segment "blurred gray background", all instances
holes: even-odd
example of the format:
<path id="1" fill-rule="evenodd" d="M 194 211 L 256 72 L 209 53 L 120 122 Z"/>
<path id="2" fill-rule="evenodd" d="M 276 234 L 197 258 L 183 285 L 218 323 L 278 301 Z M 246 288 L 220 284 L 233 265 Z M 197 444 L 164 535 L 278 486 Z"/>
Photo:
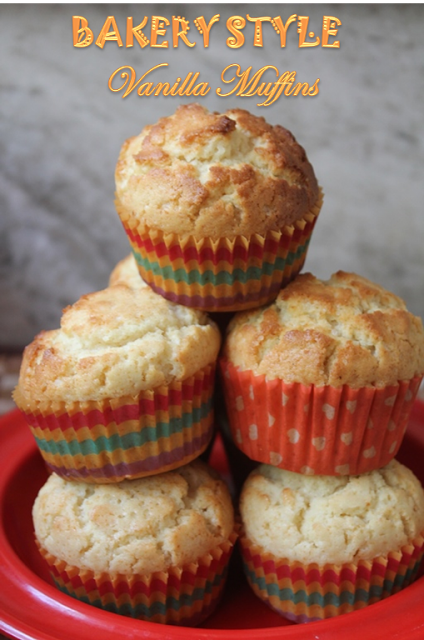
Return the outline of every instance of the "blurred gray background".
<path id="1" fill-rule="evenodd" d="M 193 98 L 127 96 L 109 91 L 108 78 L 116 68 L 131 64 L 139 76 L 156 64 L 167 61 L 170 66 L 155 79 L 170 81 L 191 71 L 201 71 L 201 81 L 208 81 L 213 89 L 200 102 L 212 110 L 242 107 L 290 129 L 305 148 L 325 193 L 325 203 L 312 240 L 305 268 L 324 278 L 339 269 L 354 270 L 401 295 L 414 313 L 424 317 L 424 176 L 424 67 L 424 5 L 252 4 L 203 4 L 69 5 L 0 5 L 0 61 L 0 348 L 22 348 L 39 330 L 57 327 L 62 309 L 84 293 L 104 287 L 114 264 L 128 253 L 128 244 L 114 209 L 114 168 L 122 141 L 159 117 L 173 112 L 179 105 Z M 297 71 L 297 80 L 311 84 L 320 77 L 318 97 L 282 97 L 270 107 L 257 107 L 258 98 L 217 97 L 221 71 L 232 62 L 256 70 L 269 63 L 281 71 Z M 295 24 L 289 28 L 286 49 L 280 47 L 279 37 L 268 22 L 263 25 L 264 47 L 253 47 L 253 23 L 246 22 L 244 47 L 233 49 L 226 47 L 226 18 L 236 15 L 281 16 L 284 22 L 293 13 L 310 16 L 310 28 L 320 35 L 323 14 L 338 17 L 342 23 L 337 35 L 341 49 L 299 48 Z M 197 43 L 192 49 L 181 43 L 177 49 L 125 48 L 126 16 L 133 16 L 137 25 L 145 15 L 149 16 L 184 16 L 192 22 L 188 37 Z M 113 42 L 81 49 L 72 47 L 72 15 L 85 16 L 96 37 L 108 15 L 115 15 L 124 44 L 121 49 Z M 221 21 L 212 28 L 210 47 L 206 50 L 192 19 L 203 14 L 208 22 L 215 13 L 220 13 Z"/>

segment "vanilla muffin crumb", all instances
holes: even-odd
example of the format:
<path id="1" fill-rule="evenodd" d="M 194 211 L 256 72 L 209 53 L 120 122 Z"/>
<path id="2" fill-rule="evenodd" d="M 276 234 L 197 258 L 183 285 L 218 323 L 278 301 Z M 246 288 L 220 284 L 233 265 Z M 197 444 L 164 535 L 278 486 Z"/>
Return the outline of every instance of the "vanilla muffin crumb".
<path id="1" fill-rule="evenodd" d="M 171 303 L 156 294 L 148 287 L 132 288 L 121 284 L 84 296 L 73 305 L 64 310 L 60 329 L 40 333 L 25 350 L 18 384 L 13 396 L 19 408 L 26 411 L 41 410 L 51 407 L 52 403 L 70 403 L 136 396 L 142 390 L 151 389 L 187 378 L 216 360 L 220 345 L 220 334 L 218 328 L 204 313 Z"/>
<path id="2" fill-rule="evenodd" d="M 305 476 L 267 465 L 260 465 L 246 480 L 240 499 L 240 511 L 246 534 L 251 541 L 276 557 L 304 563 L 337 564 L 367 560 L 398 550 L 424 532 L 424 492 L 418 480 L 409 469 L 394 460 L 381 469 L 356 476 Z"/>
<path id="3" fill-rule="evenodd" d="M 161 119 L 155 124 L 146 126 L 140 134 L 127 140 L 122 147 L 116 168 L 116 208 L 122 220 L 133 219 L 150 228 L 186 236 L 218 238 L 257 233 L 263 234 L 270 230 L 279 230 L 302 218 L 318 204 L 320 194 L 314 172 L 303 149 L 288 130 L 278 125 L 270 125 L 262 118 L 240 109 L 233 109 L 221 114 L 210 112 L 200 104 L 187 104 L 179 107 L 173 115 Z"/>
<path id="4" fill-rule="evenodd" d="M 226 485 L 213 471 L 200 461 L 196 461 L 176 470 L 146 478 L 107 485 L 70 483 L 53 474 L 39 492 L 33 507 L 33 518 L 36 536 L 41 546 L 51 554 L 73 566 L 98 572 L 104 571 L 129 575 L 165 571 L 172 566 L 181 566 L 195 561 L 229 538 L 234 528 L 234 519 L 231 499 Z"/>
<path id="5" fill-rule="evenodd" d="M 386 386 L 424 374 L 424 332 L 421 319 L 408 312 L 403 301 L 380 286 L 358 275 L 339 271 L 326 281 L 319 280 L 309 273 L 302 274 L 280 292 L 277 298 L 271 305 L 237 314 L 230 324 L 224 350 L 224 357 L 242 370 L 251 370 L 257 375 L 265 375 L 269 380 L 277 378 L 292 382 L 339 387 L 346 384 L 354 388 L 366 386 Z"/>

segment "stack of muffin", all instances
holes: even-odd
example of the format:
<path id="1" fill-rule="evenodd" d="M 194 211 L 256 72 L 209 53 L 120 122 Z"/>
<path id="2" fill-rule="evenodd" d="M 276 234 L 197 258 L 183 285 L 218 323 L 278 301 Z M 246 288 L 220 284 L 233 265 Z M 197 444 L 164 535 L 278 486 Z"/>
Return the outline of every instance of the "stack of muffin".
<path id="1" fill-rule="evenodd" d="M 412 580 L 423 549 L 424 494 L 413 474 L 392 460 L 400 445 L 410 410 L 424 370 L 424 333 L 419 320 L 408 313 L 399 299 L 360 277 L 339 272 L 326 284 L 309 275 L 299 276 L 323 197 L 306 154 L 288 131 L 238 109 L 215 115 L 198 105 L 186 105 L 123 144 L 116 171 L 116 205 L 135 256 L 118 265 L 106 290 L 86 296 L 64 312 L 60 330 L 40 334 L 25 352 L 15 400 L 24 413 L 52 475 L 34 503 L 34 521 L 38 544 L 59 587 L 76 597 L 119 613 L 165 623 L 196 624 L 212 611 L 223 588 L 227 563 L 235 538 L 233 512 L 227 488 L 197 459 L 211 440 L 214 370 L 220 344 L 219 330 L 205 312 L 215 312 L 220 326 L 227 325 L 228 312 L 238 312 L 230 323 L 221 361 L 229 422 L 236 445 L 254 461 L 264 462 L 247 481 L 241 496 L 242 547 L 248 579 L 256 593 L 278 611 L 298 621 L 335 615 L 380 599 Z M 307 595 L 299 606 L 299 589 Z"/>
<path id="2" fill-rule="evenodd" d="M 224 585 L 229 559 L 235 540 L 233 509 L 228 489 L 213 471 L 197 460 L 212 438 L 214 369 L 220 343 L 218 328 L 203 313 L 180 307 L 156 295 L 147 287 L 116 282 L 106 289 L 86 296 L 64 311 L 60 329 L 41 333 L 25 351 L 19 383 L 14 395 L 29 424 L 46 464 L 53 473 L 38 495 L 33 512 L 37 543 L 59 588 L 72 596 L 110 611 L 157 622 L 196 625 L 214 610 Z M 120 267 L 111 279 L 119 279 Z"/>
<path id="3" fill-rule="evenodd" d="M 241 541 L 247 577 L 255 593 L 282 614 L 298 623 L 356 610 L 390 595 L 409 584 L 416 575 L 423 552 L 424 494 L 420 484 L 410 471 L 393 459 L 401 444 L 424 367 L 424 333 L 420 320 L 409 313 L 400 299 L 360 276 L 338 272 L 325 283 L 308 274 L 301 275 L 278 294 L 276 301 L 263 308 L 237 315 L 230 324 L 221 362 L 230 426 L 236 444 L 249 458 L 264 463 L 252 472 L 241 489 L 240 510 L 244 528 Z"/>

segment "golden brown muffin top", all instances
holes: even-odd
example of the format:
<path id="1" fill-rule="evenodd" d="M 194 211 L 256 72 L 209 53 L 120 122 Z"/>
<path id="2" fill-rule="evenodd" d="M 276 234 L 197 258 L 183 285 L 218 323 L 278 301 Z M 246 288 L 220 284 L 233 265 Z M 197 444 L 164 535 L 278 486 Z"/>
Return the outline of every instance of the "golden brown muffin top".
<path id="1" fill-rule="evenodd" d="M 135 289 L 120 284 L 82 297 L 75 304 L 66 308 L 62 316 L 60 329 L 40 333 L 25 350 L 18 385 L 14 393 L 14 400 L 23 411 L 43 410 L 58 402 L 102 401 L 106 399 L 137 395 L 140 391 L 170 384 L 173 380 L 184 380 L 216 360 L 220 344 L 220 334 L 218 328 L 204 313 L 171 303 L 153 292 L 148 286 Z"/>
<path id="2" fill-rule="evenodd" d="M 36 536 L 42 547 L 55 556 L 73 566 L 98 572 L 106 571 L 125 575 L 146 574 L 156 571 L 165 571 L 172 566 L 178 567 L 197 560 L 230 537 L 234 527 L 233 509 L 229 492 L 224 482 L 218 478 L 215 472 L 199 460 L 175 470 L 141 479 L 106 485 L 67 482 L 53 473 L 39 492 L 33 508 L 33 517 Z"/>
<path id="3" fill-rule="evenodd" d="M 127 140 L 122 147 L 115 173 L 118 212 L 123 219 L 132 218 L 149 227 L 182 236 L 209 237 L 215 239 L 278 230 L 299 220 L 317 204 L 319 191 L 314 172 L 303 149 L 288 130 L 279 125 L 270 125 L 262 118 L 240 109 L 229 110 L 222 114 L 210 112 L 198 103 L 179 107 L 173 115 L 160 119 L 156 124 L 145 127 L 140 134 Z"/>
<path id="4" fill-rule="evenodd" d="M 369 560 L 399 549 L 424 532 L 424 493 L 419 481 L 410 470 L 393 459 L 389 464 L 378 470 L 356 476 L 306 476 L 267 465 L 260 465 L 248 478 L 241 493 L 240 510 L 246 534 L 250 540 L 278 558 L 286 558 L 308 564 L 342 563 Z"/>
<path id="5" fill-rule="evenodd" d="M 346 384 L 354 388 L 365 386 L 386 386 L 424 374 L 424 332 L 421 319 L 408 312 L 403 301 L 380 286 L 358 275 L 339 271 L 327 281 L 321 281 L 309 273 L 300 275 L 280 293 L 272 304 L 262 308 L 237 314 L 230 324 L 223 355 L 241 370 L 251 370 L 258 375 L 264 375 L 269 379 L 277 378 L 292 382 L 339 387 Z"/>

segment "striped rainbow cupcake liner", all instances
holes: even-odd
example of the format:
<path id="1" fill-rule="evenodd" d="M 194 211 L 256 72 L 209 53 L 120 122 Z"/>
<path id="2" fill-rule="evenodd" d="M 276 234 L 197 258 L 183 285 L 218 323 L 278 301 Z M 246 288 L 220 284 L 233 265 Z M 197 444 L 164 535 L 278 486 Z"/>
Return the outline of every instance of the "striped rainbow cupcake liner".
<path id="1" fill-rule="evenodd" d="M 200 558 L 197 562 L 189 564 L 181 568 L 172 567 L 166 572 L 156 572 L 151 574 L 127 576 L 118 574 L 98 573 L 73 567 L 49 553 L 37 543 L 40 552 L 47 563 L 52 577 L 58 589 L 78 600 L 113 613 L 157 623 L 190 626 L 196 626 L 205 620 L 216 608 L 225 585 L 228 565 L 237 536 L 235 531 L 229 539 Z"/>
<path id="2" fill-rule="evenodd" d="M 383 467 L 396 456 L 404 436 L 410 414 L 422 377 L 381 388 L 369 387 L 354 389 L 346 385 L 340 388 L 289 383 L 278 379 L 268 380 L 263 375 L 259 376 L 248 370 L 241 371 L 223 358 L 220 363 L 229 424 L 233 440 L 239 449 L 250 459 L 302 474 L 333 475 L 357 475 Z"/>
<path id="3" fill-rule="evenodd" d="M 280 289 L 291 281 L 300 271 L 304 263 L 311 235 L 322 204 L 322 192 L 320 200 L 312 210 L 301 220 L 279 231 L 270 231 L 266 235 L 254 234 L 250 237 L 238 236 L 231 240 L 224 238 L 213 240 L 209 238 L 198 240 L 191 236 L 183 238 L 175 234 L 166 234 L 138 223 L 122 209 L 118 200 L 116 206 L 127 235 L 141 275 L 153 290 L 172 302 L 209 311 L 236 311 L 259 306 L 275 299 Z"/>
<path id="4" fill-rule="evenodd" d="M 240 538 L 245 574 L 252 589 L 257 596 L 275 611 L 294 622 L 303 623 L 333 617 L 363 608 L 388 597 L 409 585 L 416 577 L 424 553 L 424 539 L 422 535 L 400 549 L 369 561 L 361 560 L 356 563 L 318 565 L 314 563 L 309 565 L 276 558 L 248 540 L 244 534 Z"/>
<path id="5" fill-rule="evenodd" d="M 109 483 L 156 474 L 182 466 L 199 456 L 207 447 L 213 435 L 213 408 L 214 366 L 208 365 L 190 378 L 151 390 L 140 392 L 139 397 L 126 397 L 100 402 L 87 402 L 52 407 L 50 414 L 23 413 L 35 438 L 42 456 L 50 469 L 65 479 L 99 483 Z"/>

